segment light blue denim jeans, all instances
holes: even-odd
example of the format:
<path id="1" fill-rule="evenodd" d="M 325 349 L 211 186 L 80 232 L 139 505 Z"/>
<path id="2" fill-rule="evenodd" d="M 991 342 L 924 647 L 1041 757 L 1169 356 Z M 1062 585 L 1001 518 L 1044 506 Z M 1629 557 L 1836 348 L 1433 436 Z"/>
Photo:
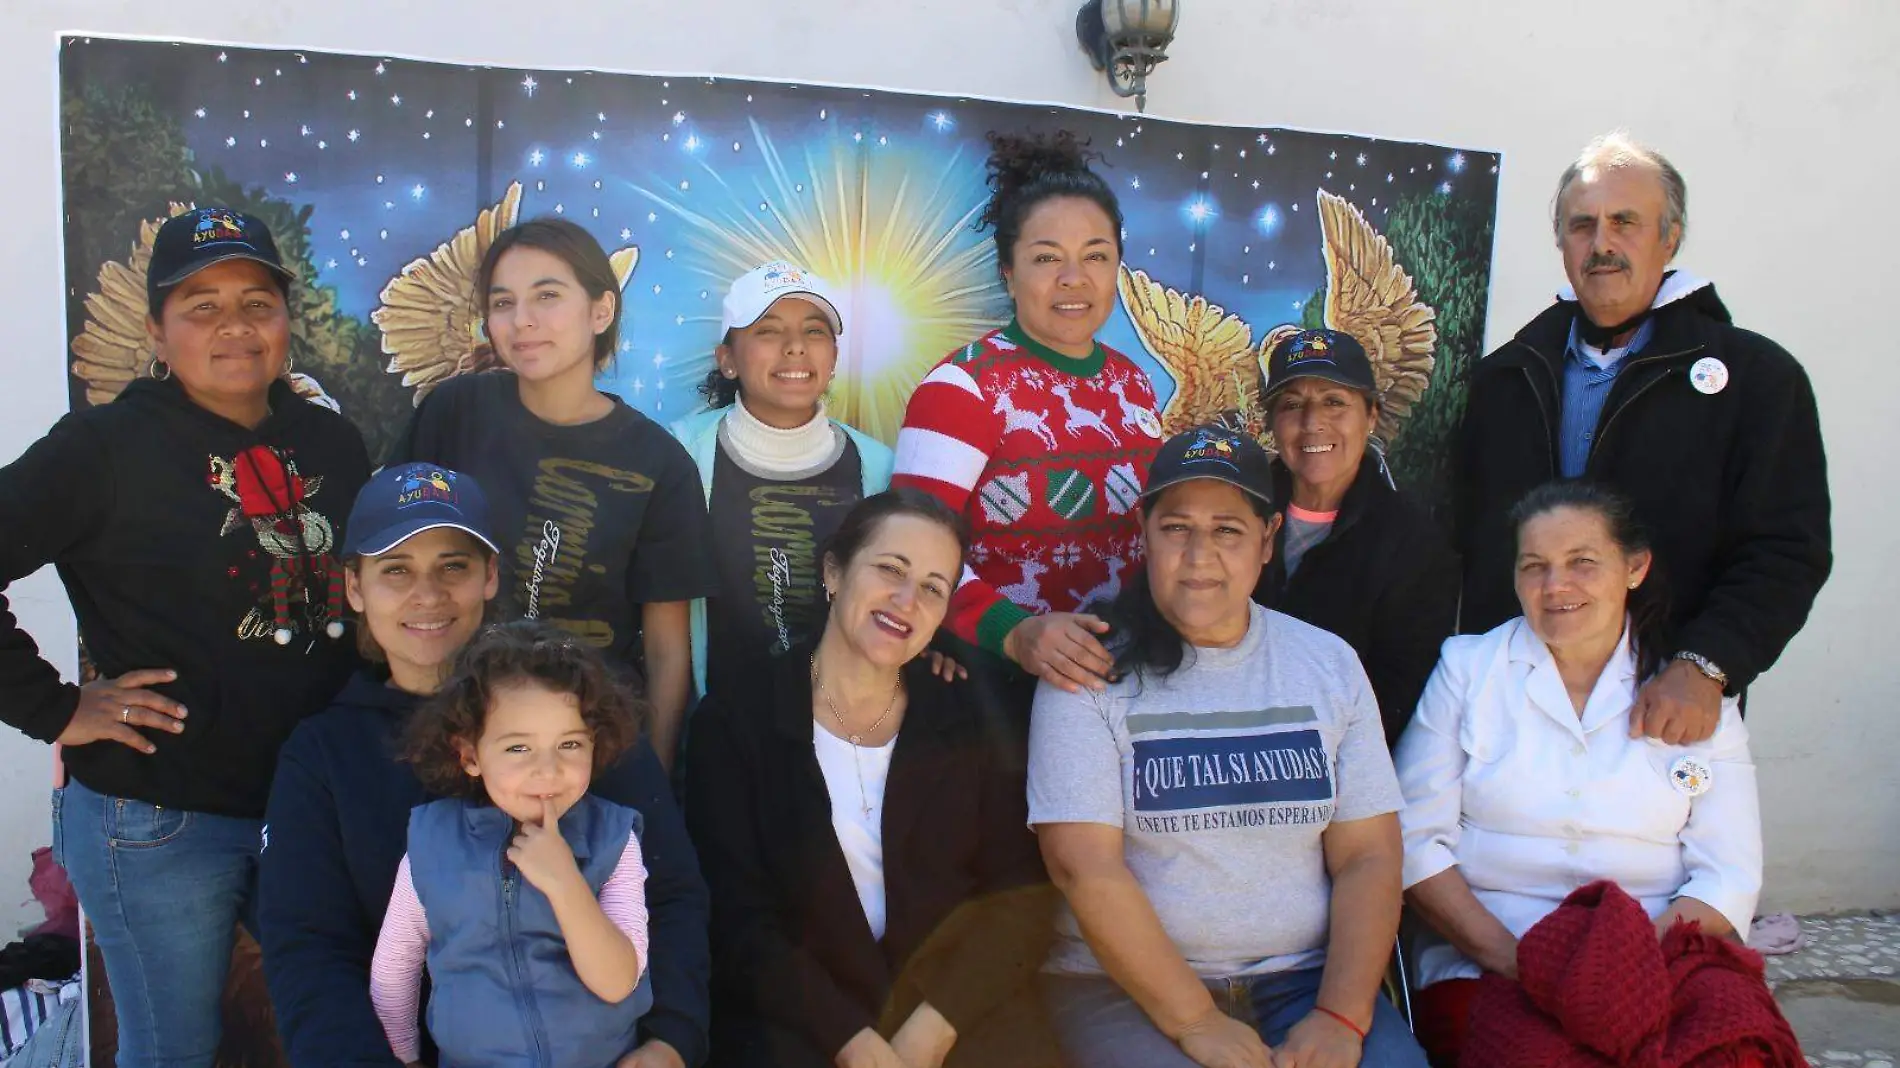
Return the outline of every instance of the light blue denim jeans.
<path id="1" fill-rule="evenodd" d="M 103 957 L 118 1023 L 118 1068 L 209 1068 L 221 1037 L 221 997 L 230 965 L 236 925 L 252 912 L 262 822 L 186 811 L 103 795 L 74 780 L 53 793 L 54 856 L 68 874 Z"/>
<path id="2" fill-rule="evenodd" d="M 85 1017 L 81 998 L 59 1004 L 41 1023 L 28 1040 L 5 1062 L 6 1068 L 86 1068 Z"/>
<path id="3" fill-rule="evenodd" d="M 1112 979 L 1045 975 L 1040 980 L 1065 1061 L 1076 1068 L 1196 1068 L 1195 1062 L 1151 1022 L 1142 1009 Z M 1269 1047 L 1281 1044 L 1292 1027 L 1310 1013 L 1317 999 L 1323 968 L 1310 969 L 1206 982 L 1218 1005 L 1229 1014 L 1252 1024 Z M 1397 1010 L 1382 997 L 1376 1000 L 1374 1017 L 1362 1049 L 1360 1068 L 1427 1068 L 1426 1058 Z"/>

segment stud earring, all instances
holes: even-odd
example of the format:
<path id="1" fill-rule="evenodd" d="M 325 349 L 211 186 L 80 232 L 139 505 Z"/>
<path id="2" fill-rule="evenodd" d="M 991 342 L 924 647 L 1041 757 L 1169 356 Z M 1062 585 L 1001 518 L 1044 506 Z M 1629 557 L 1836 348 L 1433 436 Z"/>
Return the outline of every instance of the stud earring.
<path id="1" fill-rule="evenodd" d="M 721 369 L 724 376 L 729 379 L 736 378 L 736 371 L 730 367 Z"/>

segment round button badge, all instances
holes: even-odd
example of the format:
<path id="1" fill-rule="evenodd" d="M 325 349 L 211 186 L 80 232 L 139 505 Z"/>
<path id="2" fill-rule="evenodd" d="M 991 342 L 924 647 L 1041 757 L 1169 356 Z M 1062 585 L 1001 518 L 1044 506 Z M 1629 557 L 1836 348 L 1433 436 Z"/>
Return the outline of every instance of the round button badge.
<path id="1" fill-rule="evenodd" d="M 1713 395 L 1722 391 L 1729 382 L 1729 370 L 1720 359 L 1713 357 L 1704 357 L 1693 364 L 1689 372 L 1689 378 L 1694 388 L 1699 392 L 1706 395 Z"/>
<path id="2" fill-rule="evenodd" d="M 1672 764 L 1669 777 L 1672 785 L 1678 792 L 1690 797 L 1696 797 L 1708 791 L 1712 786 L 1712 771 L 1705 762 L 1695 757 L 1686 755 L 1679 758 Z"/>

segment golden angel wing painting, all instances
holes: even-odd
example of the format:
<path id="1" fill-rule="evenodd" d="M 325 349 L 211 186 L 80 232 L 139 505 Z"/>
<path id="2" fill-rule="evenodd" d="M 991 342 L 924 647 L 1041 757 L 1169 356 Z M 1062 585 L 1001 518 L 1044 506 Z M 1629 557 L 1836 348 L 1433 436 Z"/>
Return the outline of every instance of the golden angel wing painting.
<path id="1" fill-rule="evenodd" d="M 460 230 L 428 255 L 413 260 L 382 288 L 379 306 L 371 314 L 371 320 L 381 331 L 382 351 L 390 357 L 386 371 L 402 375 L 402 385 L 414 388 L 414 403 L 419 404 L 434 387 L 450 377 L 502 366 L 482 328 L 482 318 L 474 293 L 478 270 L 496 236 L 517 223 L 523 188 L 519 181 L 511 183 L 498 203 L 481 211 L 473 224 Z M 624 290 L 638 265 L 639 247 L 627 246 L 610 253 L 609 259 L 620 287 Z"/>
<path id="2" fill-rule="evenodd" d="M 1123 304 L 1145 348 L 1173 381 L 1175 387 L 1162 412 L 1164 431 L 1170 433 L 1215 420 L 1252 434 L 1272 448 L 1260 396 L 1266 356 L 1279 341 L 1300 329 L 1295 323 L 1269 327 L 1255 344 L 1255 327 L 1201 295 L 1181 293 L 1140 270 L 1122 266 L 1119 287 Z M 1366 348 L 1380 392 L 1379 438 L 1390 443 L 1430 382 L 1437 339 L 1434 310 L 1420 300 L 1410 275 L 1397 263 L 1387 240 L 1347 200 L 1322 190 L 1317 193 L 1321 224 L 1321 253 L 1326 266 L 1325 325 L 1353 336 Z"/>
<path id="3" fill-rule="evenodd" d="M 143 219 L 127 260 L 105 262 L 98 271 L 97 288 L 84 299 L 88 319 L 71 345 L 73 374 L 83 382 L 88 405 L 109 404 L 133 379 L 149 374 L 155 354 L 146 326 L 148 313 L 146 279 L 154 241 L 165 218 Z M 339 411 L 339 407 L 313 376 L 293 371 L 287 377 L 300 397 Z M 192 209 L 193 205 L 170 202 L 166 218 Z"/>

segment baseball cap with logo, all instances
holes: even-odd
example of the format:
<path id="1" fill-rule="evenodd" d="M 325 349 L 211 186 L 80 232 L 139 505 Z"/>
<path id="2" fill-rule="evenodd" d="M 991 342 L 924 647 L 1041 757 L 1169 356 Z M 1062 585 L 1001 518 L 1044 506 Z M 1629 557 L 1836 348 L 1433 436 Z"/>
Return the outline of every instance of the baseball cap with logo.
<path id="1" fill-rule="evenodd" d="M 412 536 L 430 529 L 449 528 L 460 530 L 478 539 L 492 551 L 500 552 L 489 532 L 488 508 L 484 494 L 475 478 L 434 464 L 413 463 L 384 469 L 374 474 L 358 493 L 347 522 L 343 558 L 384 555 Z"/>
<path id="2" fill-rule="evenodd" d="M 776 301 L 785 297 L 796 297 L 817 306 L 827 317 L 835 334 L 843 334 L 843 325 L 838 303 L 825 281 L 803 268 L 784 261 L 774 261 L 756 268 L 735 279 L 724 298 L 721 331 L 722 338 L 729 331 L 749 327 L 763 317 Z"/>
<path id="3" fill-rule="evenodd" d="M 1188 429 L 1170 438 L 1160 447 L 1152 464 L 1142 498 L 1152 498 L 1172 486 L 1198 479 L 1214 479 L 1234 486 L 1271 506 L 1273 502 L 1269 456 L 1253 437 L 1217 425 L 1209 424 Z"/>
<path id="4" fill-rule="evenodd" d="M 225 208 L 207 207 L 186 212 L 166 220 L 155 237 L 147 275 L 148 304 L 154 319 L 161 316 L 164 299 L 171 289 L 194 274 L 217 263 L 243 258 L 263 264 L 273 272 L 286 296 L 295 275 L 285 267 L 270 230 L 260 219 Z"/>
<path id="5" fill-rule="evenodd" d="M 1315 377 L 1373 394 L 1379 391 L 1365 350 L 1357 340 L 1342 332 L 1328 329 L 1308 329 L 1289 336 L 1274 346 L 1269 355 L 1263 399 L 1269 399 L 1296 378 Z"/>

